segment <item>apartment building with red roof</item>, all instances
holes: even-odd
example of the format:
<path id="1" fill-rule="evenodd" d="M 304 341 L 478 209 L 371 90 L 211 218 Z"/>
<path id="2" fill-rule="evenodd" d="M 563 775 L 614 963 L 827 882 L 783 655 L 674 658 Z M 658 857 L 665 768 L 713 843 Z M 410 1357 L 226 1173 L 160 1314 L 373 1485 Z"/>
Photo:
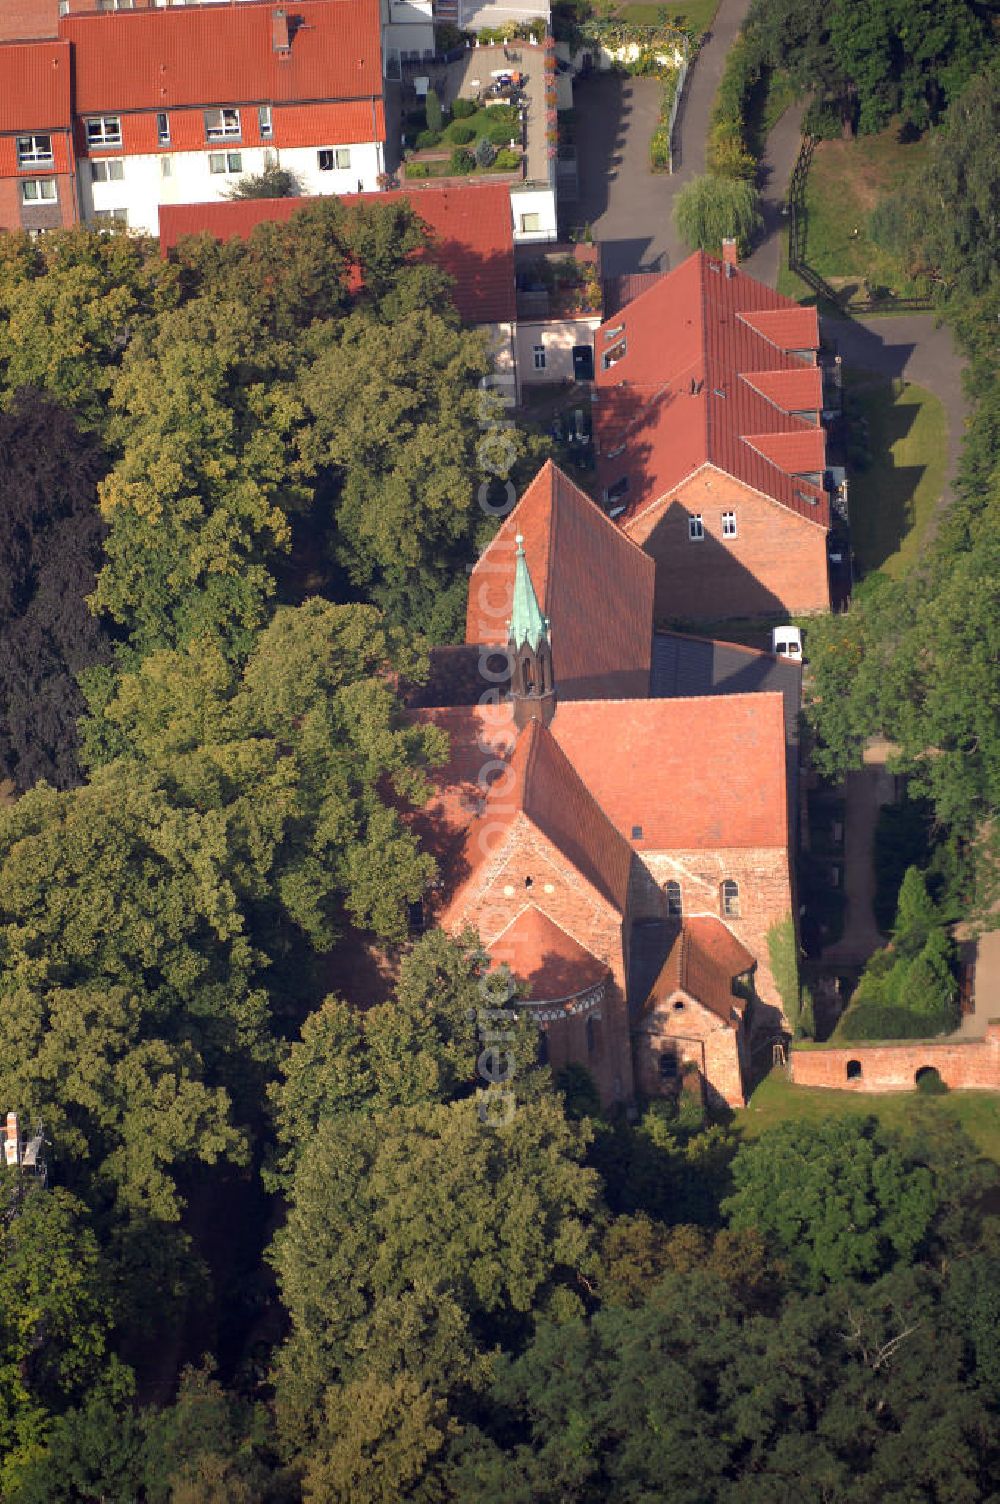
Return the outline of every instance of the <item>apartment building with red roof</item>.
<path id="1" fill-rule="evenodd" d="M 829 608 L 827 545 L 831 506 L 824 486 L 826 462 L 822 371 L 817 363 L 819 336 L 816 309 L 800 307 L 750 277 L 732 261 L 698 253 L 652 284 L 599 328 L 596 351 L 595 431 L 600 489 L 608 514 L 656 560 L 656 619 L 713 619 L 775 613 L 802 613 Z"/>
<path id="2" fill-rule="evenodd" d="M 379 0 L 303 0 L 293 7 L 258 4 L 188 6 L 60 17 L 57 39 L 0 44 L 0 228 L 46 229 L 56 224 L 117 222 L 156 235 L 160 204 L 221 201 L 239 178 L 275 163 L 294 173 L 304 194 L 374 191 L 384 169 L 386 132 Z"/>
<path id="3" fill-rule="evenodd" d="M 711 1100 L 743 1103 L 753 1022 L 780 1019 L 781 1000 L 770 967 L 767 933 L 793 913 L 785 699 L 765 677 L 757 688 L 677 697 L 660 680 L 653 622 L 654 562 L 550 462 L 536 476 L 471 573 L 465 647 L 442 650 L 409 713 L 448 731 L 449 762 L 432 774 L 434 798 L 413 818 L 441 864 L 437 919 L 454 932 L 474 925 L 494 962 L 508 964 L 541 1031 L 545 1053 L 554 1067 L 576 1062 L 591 1071 L 606 1103 L 675 1090 L 681 1070 L 697 1069 Z M 678 641 L 672 638 L 670 660 L 675 678 Z"/>

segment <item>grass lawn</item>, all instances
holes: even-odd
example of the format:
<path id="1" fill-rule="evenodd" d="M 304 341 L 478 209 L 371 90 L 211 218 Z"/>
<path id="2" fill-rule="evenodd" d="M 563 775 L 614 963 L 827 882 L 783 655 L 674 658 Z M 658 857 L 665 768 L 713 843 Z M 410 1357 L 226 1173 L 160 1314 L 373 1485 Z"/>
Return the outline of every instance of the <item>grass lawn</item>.
<path id="1" fill-rule="evenodd" d="M 878 135 L 817 143 L 806 183 L 805 198 L 805 263 L 846 296 L 865 295 L 865 287 L 890 289 L 901 296 L 912 296 L 918 291 L 893 258 L 873 244 L 867 232 L 868 217 L 875 204 L 912 172 L 919 172 L 927 157 L 926 140 L 901 145 L 896 126 Z"/>
<path id="2" fill-rule="evenodd" d="M 674 2 L 663 5 L 648 3 L 619 4 L 615 10 L 618 16 L 635 24 L 657 26 L 665 13 L 667 21 L 690 27 L 698 33 L 706 32 L 713 22 L 720 0 L 674 0 Z"/>
<path id="3" fill-rule="evenodd" d="M 747 1138 L 753 1138 L 782 1121 L 809 1123 L 830 1115 L 875 1116 L 889 1128 L 903 1129 L 929 1119 L 949 1118 L 958 1122 L 985 1156 L 1000 1163 L 1000 1096 L 987 1092 L 953 1092 L 941 1097 L 930 1097 L 908 1092 L 872 1094 L 804 1087 L 791 1084 L 782 1070 L 776 1068 L 755 1090 L 747 1108 L 734 1113 L 734 1124 Z"/>
<path id="4" fill-rule="evenodd" d="M 927 526 L 941 496 L 946 479 L 948 431 L 944 407 L 934 394 L 915 384 L 891 384 L 875 379 L 863 384 L 857 372 L 848 374 L 848 383 L 852 407 L 862 412 L 869 425 L 868 449 L 873 459 L 868 469 L 851 469 L 849 500 L 852 541 L 860 573 L 881 569 L 896 579 L 906 573 L 919 556 Z"/>

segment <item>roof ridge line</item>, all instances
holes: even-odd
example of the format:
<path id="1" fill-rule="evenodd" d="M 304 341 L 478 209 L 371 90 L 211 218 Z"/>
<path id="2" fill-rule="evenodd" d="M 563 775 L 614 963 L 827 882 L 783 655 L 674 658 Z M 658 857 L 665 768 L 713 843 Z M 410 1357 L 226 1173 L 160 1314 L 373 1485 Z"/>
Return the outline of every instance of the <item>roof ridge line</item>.
<path id="1" fill-rule="evenodd" d="M 710 366 L 714 365 L 709 352 L 708 336 L 707 295 L 706 273 L 707 255 L 703 250 L 700 254 L 698 264 L 699 282 L 700 345 L 705 368 L 705 376 L 706 388 L 709 384 Z M 711 403 L 706 392 L 704 410 L 705 456 L 712 456 L 712 430 Z"/>

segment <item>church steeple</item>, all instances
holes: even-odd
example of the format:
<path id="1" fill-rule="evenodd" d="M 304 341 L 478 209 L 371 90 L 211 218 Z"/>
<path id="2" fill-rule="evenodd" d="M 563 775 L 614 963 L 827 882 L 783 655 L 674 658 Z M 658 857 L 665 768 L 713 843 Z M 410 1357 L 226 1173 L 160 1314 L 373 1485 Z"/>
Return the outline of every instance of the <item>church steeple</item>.
<path id="1" fill-rule="evenodd" d="M 525 555 L 522 534 L 516 536 L 515 582 L 508 642 L 511 664 L 511 690 L 516 724 L 521 728 L 533 719 L 548 725 L 555 711 L 555 694 L 548 620 L 542 613 L 532 582 Z"/>

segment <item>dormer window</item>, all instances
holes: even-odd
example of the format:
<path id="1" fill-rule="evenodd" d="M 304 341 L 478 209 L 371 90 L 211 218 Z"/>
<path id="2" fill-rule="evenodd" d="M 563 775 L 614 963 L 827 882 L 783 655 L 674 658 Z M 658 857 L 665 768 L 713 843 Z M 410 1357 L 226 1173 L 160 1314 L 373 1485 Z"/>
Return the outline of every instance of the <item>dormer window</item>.
<path id="1" fill-rule="evenodd" d="M 204 125 L 207 139 L 213 140 L 239 138 L 241 132 L 240 111 L 235 108 L 217 108 L 204 111 Z"/>
<path id="2" fill-rule="evenodd" d="M 27 166 L 48 165 L 53 162 L 53 156 L 51 136 L 46 133 L 17 137 L 17 156 L 18 166 Z"/>

